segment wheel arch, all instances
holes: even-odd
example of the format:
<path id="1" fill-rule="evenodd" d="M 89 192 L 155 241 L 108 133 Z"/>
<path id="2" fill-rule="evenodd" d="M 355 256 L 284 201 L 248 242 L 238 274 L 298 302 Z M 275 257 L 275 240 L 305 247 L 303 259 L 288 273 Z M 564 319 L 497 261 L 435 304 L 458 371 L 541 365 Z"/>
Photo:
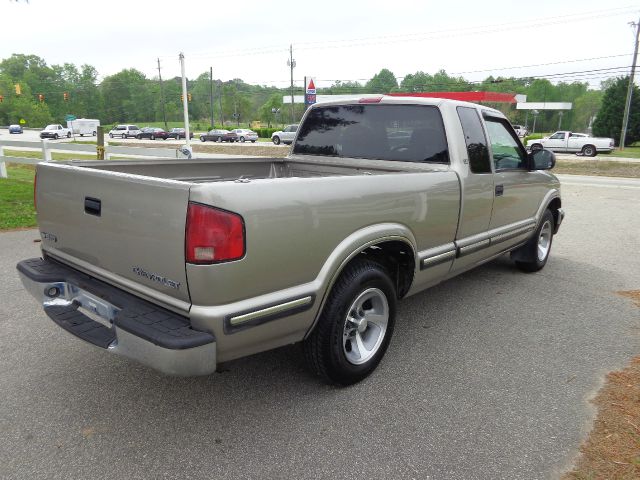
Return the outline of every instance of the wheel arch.
<path id="1" fill-rule="evenodd" d="M 325 263 L 317 279 L 321 283 L 321 287 L 317 289 L 319 302 L 313 323 L 305 334 L 305 338 L 312 332 L 316 325 L 330 291 L 344 270 L 354 261 L 363 257 L 378 263 L 389 272 L 390 277 L 396 288 L 397 298 L 401 298 L 409 291 L 415 275 L 417 252 L 415 239 L 411 231 L 405 226 L 397 224 L 386 224 L 367 227 L 349 236 L 334 250 Z"/>

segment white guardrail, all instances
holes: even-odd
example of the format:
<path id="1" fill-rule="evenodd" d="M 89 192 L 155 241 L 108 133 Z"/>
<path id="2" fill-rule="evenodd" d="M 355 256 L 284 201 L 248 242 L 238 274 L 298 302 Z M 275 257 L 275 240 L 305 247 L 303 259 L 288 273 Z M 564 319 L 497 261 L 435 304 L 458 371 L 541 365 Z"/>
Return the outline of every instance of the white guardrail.
<path id="1" fill-rule="evenodd" d="M 37 141 L 20 141 L 0 140 L 0 178 L 7 178 L 7 174 L 6 163 L 29 164 L 52 161 L 52 152 L 75 152 L 90 153 L 96 155 L 97 160 L 97 145 L 89 144 L 59 143 L 53 143 L 47 140 Z M 115 155 L 129 157 L 139 157 L 185 159 L 185 155 L 178 149 L 133 147 L 125 146 L 105 145 L 105 159 L 109 160 L 111 156 Z M 11 156 L 6 156 L 4 150 L 6 149 L 16 150 L 25 149 L 32 151 L 41 151 L 41 158 L 34 158 Z"/>

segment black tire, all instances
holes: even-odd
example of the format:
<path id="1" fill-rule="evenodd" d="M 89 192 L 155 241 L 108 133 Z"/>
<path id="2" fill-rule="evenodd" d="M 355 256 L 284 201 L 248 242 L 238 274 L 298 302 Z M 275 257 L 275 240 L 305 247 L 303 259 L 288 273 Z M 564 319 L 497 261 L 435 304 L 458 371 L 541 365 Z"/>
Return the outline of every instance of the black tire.
<path id="1" fill-rule="evenodd" d="M 59 137 L 59 136 L 56 132 L 56 134 L 54 134 L 54 138 L 56 141 Z"/>
<path id="2" fill-rule="evenodd" d="M 109 137 L 112 138 L 114 138 L 114 135 L 111 133 L 109 133 Z"/>
<path id="3" fill-rule="evenodd" d="M 531 152 L 536 152 L 534 151 L 542 150 L 543 148 L 543 146 L 541 144 L 535 143 L 533 144 L 532 144 L 530 148 Z"/>
<path id="4" fill-rule="evenodd" d="M 272 139 L 272 140 L 275 145 L 279 145 L 281 141 L 279 137 L 278 136 L 274 136 Z"/>
<path id="5" fill-rule="evenodd" d="M 155 135 L 152 134 L 150 137 L 150 140 L 155 140 Z"/>
<path id="6" fill-rule="evenodd" d="M 142 139 L 142 135 L 141 134 L 137 134 L 135 138 L 139 140 Z"/>
<path id="7" fill-rule="evenodd" d="M 393 333 L 396 303 L 396 294 L 394 285 L 385 269 L 377 263 L 359 258 L 346 267 L 333 287 L 325 304 L 315 329 L 304 342 L 305 358 L 310 369 L 329 383 L 344 385 L 351 385 L 364 379 L 376 368 L 386 351 Z M 349 322 L 350 311 L 357 299 L 369 292 L 375 292 L 376 298 L 385 298 L 388 316 L 386 328 L 375 341 L 370 358 L 359 364 L 354 364 L 347 356 L 352 344 L 346 332 L 347 326 L 353 328 Z M 362 339 L 368 328 L 376 329 L 365 325 Z M 374 309 L 373 303 L 368 307 Z"/>
<path id="8" fill-rule="evenodd" d="M 201 135 L 200 138 L 201 142 L 205 142 L 206 140 L 206 138 L 205 137 Z"/>
<path id="9" fill-rule="evenodd" d="M 71 138 L 71 132 L 67 132 L 67 138 Z"/>
<path id="10" fill-rule="evenodd" d="M 81 133 L 80 136 L 81 137 L 83 137 L 85 135 Z"/>
<path id="11" fill-rule="evenodd" d="M 92 134 L 92 136 L 97 136 L 97 131 L 93 131 Z"/>
<path id="12" fill-rule="evenodd" d="M 555 223 L 553 215 L 551 211 L 547 209 L 543 215 L 535 233 L 527 243 L 512 253 L 512 258 L 514 258 L 516 265 L 522 271 L 529 273 L 540 271 L 546 264 L 550 254 L 553 239 L 553 235 Z M 547 237 L 546 248 L 543 255 L 539 247 L 541 242 L 545 243 L 541 238 L 543 235 Z"/>
<path id="13" fill-rule="evenodd" d="M 215 143 L 221 143 L 223 141 L 222 138 L 223 137 L 217 137 L 215 141 L 217 142 Z"/>
<path id="14" fill-rule="evenodd" d="M 255 143 L 256 141 L 255 140 L 251 140 L 251 143 Z"/>
<path id="15" fill-rule="evenodd" d="M 240 140 L 240 142 L 244 143 L 245 141 L 245 139 L 242 135 L 239 140 Z"/>
<path id="16" fill-rule="evenodd" d="M 593 145 L 587 145 L 583 146 L 582 151 L 581 151 L 584 156 L 595 157 L 597 154 L 597 150 L 595 146 Z"/>

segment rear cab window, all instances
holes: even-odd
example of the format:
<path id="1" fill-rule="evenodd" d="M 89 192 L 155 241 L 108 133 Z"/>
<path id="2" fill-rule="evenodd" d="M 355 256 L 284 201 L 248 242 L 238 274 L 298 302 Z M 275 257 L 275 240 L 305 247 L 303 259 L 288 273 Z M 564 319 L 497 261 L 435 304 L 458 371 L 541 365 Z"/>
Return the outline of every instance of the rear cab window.
<path id="1" fill-rule="evenodd" d="M 470 107 L 457 107 L 458 116 L 462 126 L 465 139 L 471 172 L 476 174 L 483 173 L 492 173 L 487 142 L 480 118 L 477 109 Z"/>
<path id="2" fill-rule="evenodd" d="M 429 105 L 366 104 L 315 107 L 311 110 L 299 130 L 293 153 L 298 154 L 413 162 L 449 163 L 448 145 L 441 114 L 437 107 Z"/>

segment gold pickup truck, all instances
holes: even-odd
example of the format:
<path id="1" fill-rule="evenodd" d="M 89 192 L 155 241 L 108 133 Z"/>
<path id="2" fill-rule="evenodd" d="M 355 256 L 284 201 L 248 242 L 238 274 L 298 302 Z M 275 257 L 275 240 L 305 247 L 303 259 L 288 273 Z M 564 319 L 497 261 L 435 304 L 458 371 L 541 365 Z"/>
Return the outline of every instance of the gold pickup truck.
<path id="1" fill-rule="evenodd" d="M 563 219 L 559 182 L 549 171 L 555 164 L 554 154 L 546 150 L 527 153 L 504 114 L 490 108 L 451 100 L 392 97 L 367 98 L 316 104 L 305 113 L 288 158 L 273 158 L 51 162 L 38 164 L 35 196 L 43 257 L 21 261 L 17 266 L 26 289 L 43 305 L 45 314 L 66 331 L 96 346 L 136 360 L 171 375 L 205 375 L 214 371 L 218 363 L 301 341 L 310 367 L 329 382 L 347 385 L 361 380 L 372 372 L 383 357 L 393 333 L 397 301 L 509 252 L 519 269 L 535 273 L 548 261 L 552 240 Z"/>

